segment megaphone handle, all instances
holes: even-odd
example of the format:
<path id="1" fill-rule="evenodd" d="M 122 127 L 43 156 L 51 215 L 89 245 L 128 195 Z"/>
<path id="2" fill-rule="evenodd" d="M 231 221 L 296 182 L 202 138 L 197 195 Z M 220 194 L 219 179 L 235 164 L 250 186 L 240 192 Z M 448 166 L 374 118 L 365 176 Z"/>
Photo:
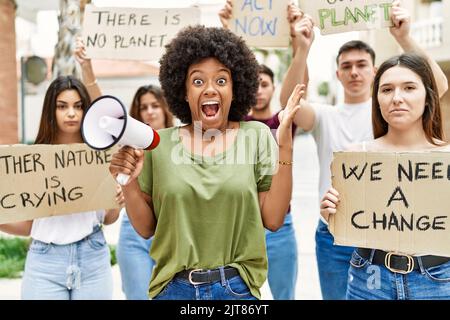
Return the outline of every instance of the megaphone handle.
<path id="1" fill-rule="evenodd" d="M 121 173 L 119 173 L 116 178 L 116 181 L 121 185 L 125 185 L 128 181 L 130 177 L 131 176 Z"/>

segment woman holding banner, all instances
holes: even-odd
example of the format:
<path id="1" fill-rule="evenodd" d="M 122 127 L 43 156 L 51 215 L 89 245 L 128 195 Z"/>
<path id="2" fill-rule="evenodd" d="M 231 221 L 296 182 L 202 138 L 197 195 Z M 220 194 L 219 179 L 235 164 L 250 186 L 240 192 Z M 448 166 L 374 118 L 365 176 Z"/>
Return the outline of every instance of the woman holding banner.
<path id="1" fill-rule="evenodd" d="M 397 152 L 439 150 L 450 151 L 450 149 L 444 139 L 438 89 L 430 66 L 424 58 L 416 54 L 408 53 L 389 59 L 380 66 L 375 76 L 372 97 L 372 121 L 375 140 L 354 146 L 350 151 L 380 151 Z M 450 299 L 450 258 L 431 255 L 410 255 L 379 250 L 358 248 L 353 252 L 347 290 L 347 299 Z M 328 222 L 329 214 L 335 214 L 340 200 L 338 191 L 331 188 L 321 201 L 321 214 Z M 374 271 L 374 266 L 378 267 L 379 272 Z"/>
<path id="2" fill-rule="evenodd" d="M 117 220 L 119 209 L 113 209 L 69 214 L 57 216 L 38 218 L 34 220 L 1 225 L 0 230 L 19 235 L 31 235 L 32 241 L 27 255 L 22 284 L 22 299 L 77 300 L 106 299 L 112 299 L 112 290 L 113 282 L 110 261 L 110 252 L 105 240 L 102 229 L 102 224 L 110 224 Z M 90 104 L 89 96 L 83 84 L 71 76 L 61 76 L 54 80 L 50 85 L 45 95 L 43 109 L 35 144 L 62 144 L 83 143 L 80 128 L 83 114 Z M 120 205 L 123 199 L 117 198 Z"/>
<path id="3" fill-rule="evenodd" d="M 148 288 L 150 281 L 153 268 L 155 264 L 154 260 L 150 257 L 149 252 L 151 247 L 152 239 L 144 239 L 135 231 L 130 222 L 124 207 L 121 211 L 122 217 L 119 238 L 116 252 L 118 264 L 120 269 L 122 285 L 122 290 L 128 300 L 148 300 Z M 138 88 L 133 98 L 130 110 L 130 115 L 134 118 L 149 125 L 156 130 L 171 127 L 173 126 L 173 116 L 170 112 L 166 101 L 160 88 L 154 85 L 145 85 Z M 83 82 L 85 83 L 92 101 L 102 94 L 92 67 L 91 59 L 87 58 L 83 41 L 77 38 L 75 54 L 77 60 L 81 66 Z"/>
<path id="4" fill-rule="evenodd" d="M 130 175 L 129 183 L 122 187 L 130 220 L 137 232 L 145 238 L 154 237 L 150 253 L 156 262 L 150 285 L 150 296 L 155 299 L 239 299 L 252 300 L 260 297 L 260 289 L 267 276 L 264 226 L 273 231 L 281 227 L 290 201 L 292 180 L 292 119 L 298 109 L 298 102 L 303 94 L 303 86 L 296 86 L 278 130 L 279 160 L 275 141 L 268 127 L 258 122 L 242 122 L 243 118 L 255 103 L 258 84 L 258 64 L 254 56 L 242 39 L 225 29 L 195 26 L 183 29 L 166 48 L 166 54 L 161 58 L 160 81 L 171 110 L 186 126 L 159 130 L 161 141 L 158 148 L 144 155 L 142 151 L 124 147 L 113 156 L 110 168 L 113 177 L 122 172 Z M 276 161 L 280 164 L 278 171 L 274 172 Z"/>

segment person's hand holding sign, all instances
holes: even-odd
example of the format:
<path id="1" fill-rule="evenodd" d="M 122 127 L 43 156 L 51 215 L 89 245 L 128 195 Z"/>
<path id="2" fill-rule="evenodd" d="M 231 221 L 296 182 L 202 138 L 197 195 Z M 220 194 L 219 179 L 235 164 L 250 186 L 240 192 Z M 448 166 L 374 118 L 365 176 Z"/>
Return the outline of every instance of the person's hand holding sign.
<path id="1" fill-rule="evenodd" d="M 231 0 L 227 0 L 225 5 L 219 12 L 219 17 L 221 22 L 224 29 L 230 29 L 230 20 L 232 16 L 232 2 Z"/>
<path id="2" fill-rule="evenodd" d="M 404 39 L 409 36 L 411 18 L 410 14 L 406 8 L 401 7 L 399 0 L 395 0 L 392 5 L 391 12 L 391 19 L 394 25 L 390 29 L 391 34 L 395 37 L 398 42 Z"/>
<path id="3" fill-rule="evenodd" d="M 340 200 L 339 198 L 339 194 L 337 190 L 331 187 L 325 195 L 322 200 L 320 206 L 320 214 L 328 223 L 330 214 L 335 214 L 337 210 L 337 206 Z"/>
<path id="4" fill-rule="evenodd" d="M 88 91 L 90 97 L 92 101 L 102 95 L 100 88 L 98 85 L 96 77 L 93 68 L 91 60 L 87 55 L 86 51 L 86 47 L 81 37 L 76 37 L 76 47 L 74 52 L 74 56 L 77 61 L 81 67 L 83 83 Z"/>
<path id="5" fill-rule="evenodd" d="M 89 64 L 91 63 L 91 59 L 87 57 L 85 44 L 84 43 L 81 37 L 77 37 L 76 40 L 76 47 L 74 53 L 74 55 L 79 64 L 83 67 L 85 64 Z"/>
<path id="6" fill-rule="evenodd" d="M 298 37 L 304 32 L 302 25 L 299 24 L 302 19 L 304 15 L 303 11 L 299 9 L 300 8 L 293 3 L 290 3 L 287 8 L 287 19 L 289 23 L 290 31 L 291 42 L 293 50 L 293 57 L 301 44 L 298 42 L 302 40 Z"/>
<path id="7" fill-rule="evenodd" d="M 294 56 L 297 47 L 308 52 L 314 40 L 314 33 L 313 26 L 314 28 L 314 23 L 311 16 L 304 14 L 298 22 L 296 22 L 294 29 L 294 36 L 291 35 L 294 52 Z"/>

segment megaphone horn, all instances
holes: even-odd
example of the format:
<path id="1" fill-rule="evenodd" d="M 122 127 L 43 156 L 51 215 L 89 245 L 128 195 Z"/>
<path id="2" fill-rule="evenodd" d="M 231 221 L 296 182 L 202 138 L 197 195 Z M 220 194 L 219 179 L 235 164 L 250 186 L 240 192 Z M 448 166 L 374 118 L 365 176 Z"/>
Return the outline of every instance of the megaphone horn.
<path id="1" fill-rule="evenodd" d="M 126 109 L 120 100 L 113 96 L 105 95 L 94 100 L 83 116 L 81 128 L 82 137 L 85 143 L 90 147 L 96 150 L 105 150 L 117 144 L 130 146 L 136 148 L 147 150 L 152 150 L 159 144 L 160 138 L 157 132 L 149 126 L 135 119 L 128 115 Z M 119 174 L 116 180 L 122 185 L 126 184 L 130 176 Z"/>

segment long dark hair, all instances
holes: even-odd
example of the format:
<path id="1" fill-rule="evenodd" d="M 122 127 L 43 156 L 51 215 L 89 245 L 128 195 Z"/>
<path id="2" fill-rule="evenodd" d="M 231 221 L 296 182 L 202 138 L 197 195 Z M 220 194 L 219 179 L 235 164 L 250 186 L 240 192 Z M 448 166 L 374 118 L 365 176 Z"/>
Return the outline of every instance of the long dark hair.
<path id="1" fill-rule="evenodd" d="M 50 84 L 45 96 L 38 133 L 34 143 L 37 144 L 54 144 L 58 130 L 56 118 L 56 99 L 60 93 L 66 90 L 76 90 L 81 98 L 83 114 L 90 105 L 90 97 L 85 87 L 80 80 L 77 79 L 72 76 L 59 76 Z"/>
<path id="2" fill-rule="evenodd" d="M 171 112 L 170 112 L 162 91 L 158 86 L 150 85 L 146 85 L 138 88 L 135 94 L 131 105 L 130 112 L 130 116 L 142 122 L 144 122 L 140 114 L 140 100 L 143 95 L 147 93 L 153 94 L 158 101 L 164 113 L 165 119 L 165 128 L 172 127 L 173 125 L 173 116 Z"/>
<path id="3" fill-rule="evenodd" d="M 372 121 L 374 137 L 378 138 L 385 135 L 388 131 L 388 124 L 382 116 L 377 96 L 378 94 L 380 79 L 384 72 L 393 67 L 398 66 L 404 67 L 409 69 L 418 75 L 421 79 L 426 91 L 425 108 L 422 117 L 422 124 L 427 140 L 432 144 L 437 145 L 434 139 L 444 140 L 441 110 L 437 87 L 431 68 L 426 59 L 419 55 L 411 53 L 405 53 L 391 58 L 384 62 L 379 68 L 375 76 L 372 97 Z"/>

